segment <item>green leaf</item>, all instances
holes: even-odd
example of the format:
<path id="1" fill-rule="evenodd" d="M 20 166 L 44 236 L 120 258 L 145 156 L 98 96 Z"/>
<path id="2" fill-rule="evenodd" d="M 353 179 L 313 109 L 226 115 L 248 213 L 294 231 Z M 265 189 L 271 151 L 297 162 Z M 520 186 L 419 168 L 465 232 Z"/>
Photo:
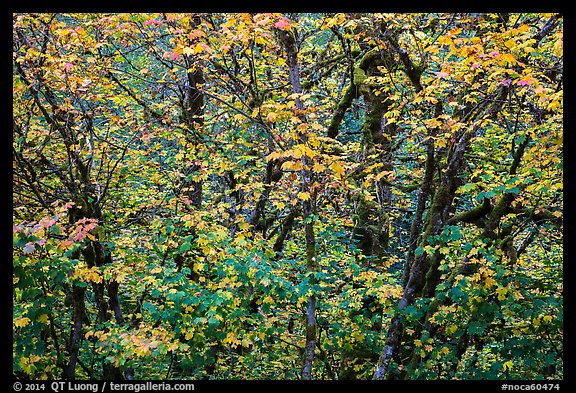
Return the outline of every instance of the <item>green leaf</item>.
<path id="1" fill-rule="evenodd" d="M 179 250 L 181 254 L 185 253 L 187 251 L 191 248 L 191 244 L 189 243 L 185 243 L 180 246 L 180 250 Z"/>

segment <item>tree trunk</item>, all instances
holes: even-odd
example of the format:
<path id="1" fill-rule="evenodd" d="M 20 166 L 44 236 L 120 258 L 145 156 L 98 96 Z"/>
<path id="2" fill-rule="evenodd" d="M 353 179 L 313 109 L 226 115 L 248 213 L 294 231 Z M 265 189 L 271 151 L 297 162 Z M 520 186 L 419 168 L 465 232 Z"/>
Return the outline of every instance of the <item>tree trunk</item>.
<path id="1" fill-rule="evenodd" d="M 400 346 L 405 326 L 402 311 L 409 305 L 413 304 L 414 300 L 424 294 L 433 294 L 439 279 L 440 254 L 428 255 L 425 251 L 413 263 L 410 267 L 403 295 L 398 306 L 399 311 L 394 316 L 390 325 L 384 347 L 381 353 L 374 375 L 374 379 L 384 379 L 388 374 L 391 360 L 399 357 Z M 462 134 L 442 178 L 441 184 L 437 187 L 432 204 L 428 213 L 423 234 L 419 243 L 423 249 L 428 243 L 429 239 L 440 232 L 447 217 L 443 216 L 452 203 L 457 184 L 459 171 L 462 166 L 464 154 L 468 147 L 471 140 L 476 133 L 477 127 Z"/>
<path id="2" fill-rule="evenodd" d="M 72 298 L 72 324 L 68 346 L 69 360 L 63 371 L 63 378 L 69 380 L 75 380 L 75 368 L 78 361 L 79 351 L 79 347 L 81 339 L 81 335 L 84 322 L 86 318 L 85 299 L 85 295 L 86 289 L 75 285 L 72 288 L 71 300 Z"/>
<path id="3" fill-rule="evenodd" d="M 202 66 L 199 61 L 195 59 L 190 55 L 184 55 L 185 63 L 188 70 L 185 81 L 184 94 L 182 105 L 182 117 L 184 122 L 188 128 L 188 132 L 186 136 L 187 142 L 191 145 L 196 145 L 200 143 L 202 135 L 204 123 L 204 95 L 201 90 L 202 85 L 204 82 L 204 76 Z M 184 189 L 184 193 L 189 202 L 195 209 L 200 209 L 202 202 L 202 180 L 185 180 Z M 192 164 L 185 172 L 190 176 L 196 173 L 200 170 L 200 166 L 196 164 Z M 191 28 L 194 29 L 200 24 L 201 20 L 199 16 L 194 16 L 191 23 Z"/>
<path id="4" fill-rule="evenodd" d="M 316 259 L 316 241 L 315 241 L 313 216 L 315 204 L 315 196 L 310 192 L 313 174 L 310 170 L 305 168 L 310 167 L 309 159 L 304 154 L 301 159 L 303 166 L 301 173 L 302 180 L 301 189 L 304 192 L 309 192 L 311 196 L 309 200 L 302 200 L 302 217 L 304 222 L 304 226 L 306 249 L 306 256 L 307 272 L 311 273 L 312 283 L 313 284 L 313 274 L 319 270 L 319 265 Z M 308 297 L 308 301 L 306 315 L 306 340 L 301 378 L 304 380 L 311 380 L 316 346 L 316 298 L 314 293 Z M 286 52 L 290 78 L 294 94 L 302 94 L 302 89 L 300 79 L 300 71 L 297 56 L 298 51 L 293 33 L 283 30 L 278 30 L 277 32 L 280 39 Z M 298 96 L 295 101 L 295 106 L 299 111 L 303 111 L 304 107 Z M 307 143 L 307 136 L 303 135 L 300 142 Z"/>
<path id="5" fill-rule="evenodd" d="M 387 96 L 383 94 L 376 94 L 370 85 L 368 78 L 382 76 L 381 67 L 394 68 L 394 61 L 389 53 L 378 48 L 374 48 L 366 53 L 360 60 L 354 70 L 353 85 L 364 99 L 365 107 L 365 118 L 362 130 L 363 138 L 363 153 L 365 165 L 369 166 L 373 164 L 375 160 L 366 158 L 374 155 L 378 155 L 377 161 L 382 164 L 380 171 L 393 172 L 396 128 L 394 124 L 388 124 L 385 115 L 389 110 L 391 103 Z M 384 181 L 378 181 L 375 185 L 376 204 L 368 204 L 365 198 L 358 198 L 358 219 L 355 232 L 360 243 L 360 247 L 365 255 L 382 257 L 388 252 L 389 242 L 390 219 L 385 209 L 392 201 L 392 193 L 389 183 Z"/>

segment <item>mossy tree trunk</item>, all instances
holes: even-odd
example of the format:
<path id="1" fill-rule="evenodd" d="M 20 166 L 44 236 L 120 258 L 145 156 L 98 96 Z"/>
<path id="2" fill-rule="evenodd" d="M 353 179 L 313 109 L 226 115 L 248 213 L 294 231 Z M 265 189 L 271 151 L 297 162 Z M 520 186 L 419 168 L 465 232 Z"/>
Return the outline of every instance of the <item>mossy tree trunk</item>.
<path id="1" fill-rule="evenodd" d="M 394 60 L 390 53 L 379 48 L 374 48 L 364 55 L 354 69 L 353 85 L 357 88 L 365 103 L 365 119 L 362 127 L 363 143 L 363 154 L 367 166 L 380 163 L 379 171 L 392 172 L 396 142 L 396 125 L 388 124 L 385 116 L 392 104 L 387 95 L 377 91 L 377 87 L 374 83 L 372 77 L 382 76 L 382 68 L 392 69 L 395 65 Z M 387 181 L 377 181 L 374 186 L 373 203 L 366 198 L 360 197 L 357 202 L 357 220 L 355 228 L 355 234 L 360 243 L 360 247 L 365 254 L 381 258 L 388 252 L 389 244 L 390 218 L 386 211 L 387 207 L 392 204 L 392 189 Z"/>

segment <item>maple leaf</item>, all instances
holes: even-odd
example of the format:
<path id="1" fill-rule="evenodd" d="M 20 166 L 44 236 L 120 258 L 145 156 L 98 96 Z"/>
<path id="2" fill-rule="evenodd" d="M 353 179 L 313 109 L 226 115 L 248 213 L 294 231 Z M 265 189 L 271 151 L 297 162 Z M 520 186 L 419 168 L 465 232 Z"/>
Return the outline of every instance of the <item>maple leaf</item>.
<path id="1" fill-rule="evenodd" d="M 496 289 L 496 292 L 498 300 L 504 300 L 506 297 L 506 293 L 508 292 L 508 288 L 506 287 L 498 287 L 500 288 Z"/>
<path id="2" fill-rule="evenodd" d="M 154 19 L 150 20 L 148 20 L 144 22 L 143 23 L 144 26 L 153 25 L 159 26 L 160 25 L 163 23 L 162 21 Z"/>
<path id="3" fill-rule="evenodd" d="M 489 288 L 495 285 L 496 283 L 496 282 L 493 278 L 489 277 L 488 276 L 485 280 L 485 287 Z"/>
<path id="4" fill-rule="evenodd" d="M 274 26 L 279 29 L 285 30 L 289 30 L 291 29 L 291 25 L 290 21 L 286 18 L 282 18 L 282 19 L 275 23 Z"/>
<path id="5" fill-rule="evenodd" d="M 517 80 L 517 85 L 524 86 L 530 85 L 531 83 L 529 81 L 522 79 L 518 81 Z"/>
<path id="6" fill-rule="evenodd" d="M 304 200 L 310 200 L 310 196 L 311 197 L 309 192 L 299 192 L 297 196 L 298 196 L 299 199 Z"/>
<path id="7" fill-rule="evenodd" d="M 30 321 L 31 320 L 27 317 L 21 317 L 16 319 L 15 319 L 13 323 L 16 327 L 24 327 L 28 325 Z"/>
<path id="8" fill-rule="evenodd" d="M 502 366 L 504 371 L 508 371 L 511 370 L 514 364 L 512 360 L 505 362 Z"/>
<path id="9" fill-rule="evenodd" d="M 344 169 L 338 162 L 335 162 L 331 164 L 330 167 L 334 172 L 337 177 L 341 179 L 343 178 L 345 170 Z"/>
<path id="10" fill-rule="evenodd" d="M 314 162 L 313 168 L 312 168 L 314 172 L 321 172 L 325 170 L 326 168 L 323 164 L 316 162 L 315 164 Z"/>

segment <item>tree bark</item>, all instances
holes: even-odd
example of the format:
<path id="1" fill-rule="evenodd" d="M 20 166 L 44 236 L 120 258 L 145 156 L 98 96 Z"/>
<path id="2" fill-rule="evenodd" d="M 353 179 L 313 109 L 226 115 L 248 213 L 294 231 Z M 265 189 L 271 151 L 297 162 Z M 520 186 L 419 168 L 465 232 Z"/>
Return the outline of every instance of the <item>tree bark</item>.
<path id="1" fill-rule="evenodd" d="M 388 375 L 391 360 L 398 357 L 404 328 L 404 320 L 402 312 L 407 306 L 412 304 L 417 297 L 433 293 L 435 288 L 438 283 L 439 273 L 438 269 L 440 261 L 439 256 L 435 254 L 429 255 L 424 251 L 414 262 L 410 268 L 403 295 L 398 306 L 399 311 L 394 316 L 388 330 L 384 348 L 381 353 L 374 375 L 374 379 L 383 379 Z M 458 172 L 462 166 L 464 154 L 468 147 L 471 140 L 476 133 L 477 126 L 471 130 L 463 133 L 459 139 L 446 170 L 444 171 L 441 183 L 437 188 L 426 221 L 420 243 L 421 247 L 426 246 L 430 237 L 438 234 L 442 228 L 446 219 L 444 214 L 453 201 Z"/>
<path id="2" fill-rule="evenodd" d="M 319 265 L 316 259 L 316 246 L 313 217 L 315 201 L 315 196 L 310 191 L 313 173 L 306 167 L 310 167 L 309 159 L 304 154 L 301 159 L 303 166 L 301 173 L 302 180 L 301 189 L 304 192 L 308 192 L 311 196 L 309 200 L 302 200 L 302 217 L 304 222 L 304 226 L 306 249 L 306 261 L 307 271 L 313 282 L 314 273 L 319 270 Z M 308 298 L 306 316 L 306 340 L 301 378 L 304 380 L 309 380 L 313 379 L 312 374 L 316 344 L 316 297 L 313 292 Z M 298 51 L 294 35 L 292 31 L 276 30 L 286 52 L 288 68 L 294 94 L 301 94 L 302 90 L 300 78 L 300 70 L 298 62 Z M 295 98 L 295 107 L 301 112 L 305 109 L 299 97 Z M 306 143 L 307 139 L 307 135 L 302 135 L 300 143 Z"/>

